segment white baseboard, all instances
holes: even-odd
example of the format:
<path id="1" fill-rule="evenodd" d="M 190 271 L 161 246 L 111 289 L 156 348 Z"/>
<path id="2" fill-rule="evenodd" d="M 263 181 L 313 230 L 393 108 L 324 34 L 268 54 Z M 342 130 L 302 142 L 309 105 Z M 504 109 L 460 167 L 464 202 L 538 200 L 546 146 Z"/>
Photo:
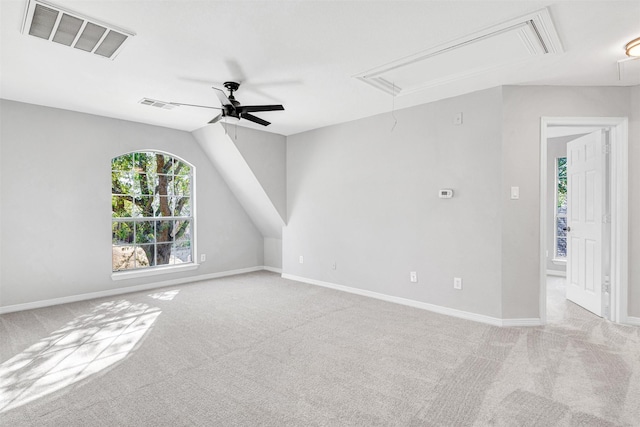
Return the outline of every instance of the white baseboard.
<path id="1" fill-rule="evenodd" d="M 540 319 L 501 319 L 489 316 L 464 311 L 432 304 L 394 296 L 379 293 L 362 289 L 350 287 L 288 274 L 282 274 L 283 278 L 296 281 L 359 295 L 408 306 L 463 319 L 469 320 L 496 326 L 536 326 L 541 325 Z"/>
<path id="2" fill-rule="evenodd" d="M 626 323 L 630 325 L 639 326 L 640 326 L 640 317 L 627 316 L 627 320 Z"/>
<path id="3" fill-rule="evenodd" d="M 525 327 L 538 326 L 542 326 L 542 322 L 540 318 L 518 318 L 516 319 L 501 319 L 501 326 L 506 327 Z"/>
<path id="4" fill-rule="evenodd" d="M 268 269 L 264 265 L 246 268 L 226 271 L 182 278 L 133 286 L 88 293 L 37 301 L 0 307 L 0 314 L 4 314 L 14 312 L 34 309 L 69 303 L 83 301 L 98 298 L 108 297 L 130 293 L 183 284 L 206 280 L 259 271 Z"/>
<path id="5" fill-rule="evenodd" d="M 566 277 L 566 272 L 564 271 L 552 270 L 548 269 L 545 273 L 549 276 L 553 276 Z"/>
<path id="6" fill-rule="evenodd" d="M 282 274 L 282 270 L 281 268 L 277 268 L 268 266 L 263 266 L 262 268 L 267 271 L 273 272 L 275 273 Z"/>

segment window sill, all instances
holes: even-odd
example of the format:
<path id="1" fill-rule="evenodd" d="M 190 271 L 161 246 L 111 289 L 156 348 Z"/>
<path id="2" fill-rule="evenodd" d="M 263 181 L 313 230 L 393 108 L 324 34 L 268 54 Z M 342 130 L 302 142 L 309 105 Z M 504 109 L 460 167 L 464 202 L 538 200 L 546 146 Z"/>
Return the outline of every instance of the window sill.
<path id="1" fill-rule="evenodd" d="M 110 278 L 115 281 L 144 277 L 174 273 L 184 272 L 185 271 L 194 270 L 199 268 L 199 264 L 191 263 L 186 265 L 166 267 L 160 267 L 142 270 L 134 271 L 113 272 Z"/>
<path id="2" fill-rule="evenodd" d="M 558 265 L 566 265 L 567 263 L 567 262 L 566 258 L 555 258 L 551 260 L 553 264 Z"/>

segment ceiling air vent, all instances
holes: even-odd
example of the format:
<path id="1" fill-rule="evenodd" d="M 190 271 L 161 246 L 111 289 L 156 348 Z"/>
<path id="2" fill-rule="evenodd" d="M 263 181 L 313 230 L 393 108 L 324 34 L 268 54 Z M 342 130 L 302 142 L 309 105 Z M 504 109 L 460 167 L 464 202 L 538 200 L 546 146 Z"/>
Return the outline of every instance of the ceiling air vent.
<path id="1" fill-rule="evenodd" d="M 144 98 L 139 101 L 140 105 L 141 104 L 169 110 L 173 109 L 177 107 L 177 106 L 178 105 L 165 102 L 147 98 Z"/>
<path id="2" fill-rule="evenodd" d="M 113 60 L 121 50 L 126 41 L 136 34 L 85 16 L 39 0 L 29 0 L 22 32 L 29 35 L 88 52 Z"/>
<path id="3" fill-rule="evenodd" d="M 465 78 L 532 58 L 555 53 L 562 53 L 563 49 L 547 8 L 468 35 L 453 41 L 383 65 L 356 75 L 354 77 L 383 91 L 395 95 L 404 95 Z"/>

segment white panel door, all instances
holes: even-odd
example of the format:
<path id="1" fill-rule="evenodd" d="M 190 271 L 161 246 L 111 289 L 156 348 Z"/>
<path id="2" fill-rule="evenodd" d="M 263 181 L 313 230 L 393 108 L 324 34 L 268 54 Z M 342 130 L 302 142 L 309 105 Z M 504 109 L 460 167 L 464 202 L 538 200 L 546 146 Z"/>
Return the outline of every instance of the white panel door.
<path id="1" fill-rule="evenodd" d="M 566 297 L 571 301 L 602 317 L 602 284 L 603 280 L 602 261 L 604 187 L 603 178 L 606 157 L 603 153 L 604 133 L 600 130 L 567 143 L 567 176 L 568 180 L 567 223 L 569 228 L 567 235 L 567 278 Z"/>

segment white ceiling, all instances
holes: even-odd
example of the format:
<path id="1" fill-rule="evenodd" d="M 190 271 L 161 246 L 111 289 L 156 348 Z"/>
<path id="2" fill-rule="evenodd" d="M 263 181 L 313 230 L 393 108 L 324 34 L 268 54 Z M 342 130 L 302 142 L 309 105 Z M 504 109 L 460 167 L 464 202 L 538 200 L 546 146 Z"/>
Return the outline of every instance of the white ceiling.
<path id="1" fill-rule="evenodd" d="M 241 120 L 240 125 L 287 135 L 390 111 L 392 107 L 402 108 L 500 85 L 640 85 L 640 73 L 626 72 L 620 82 L 615 61 L 625 58 L 623 48 L 627 42 L 640 36 L 640 1 L 300 1 L 86 0 L 52 0 L 54 4 L 137 33 L 113 61 L 20 33 L 27 0 L 0 0 L 1 73 L 0 97 L 8 99 L 192 131 L 205 125 L 217 112 L 187 107 L 166 110 L 137 104 L 143 98 L 217 106 L 218 102 L 211 87 L 231 79 L 244 82 L 236 96 L 244 104 L 283 103 L 286 111 L 255 114 L 274 123 L 266 128 Z M 548 6 L 565 53 L 534 57 L 523 62 L 391 99 L 390 95 L 357 80 L 352 76 L 386 63 L 423 51 Z"/>

